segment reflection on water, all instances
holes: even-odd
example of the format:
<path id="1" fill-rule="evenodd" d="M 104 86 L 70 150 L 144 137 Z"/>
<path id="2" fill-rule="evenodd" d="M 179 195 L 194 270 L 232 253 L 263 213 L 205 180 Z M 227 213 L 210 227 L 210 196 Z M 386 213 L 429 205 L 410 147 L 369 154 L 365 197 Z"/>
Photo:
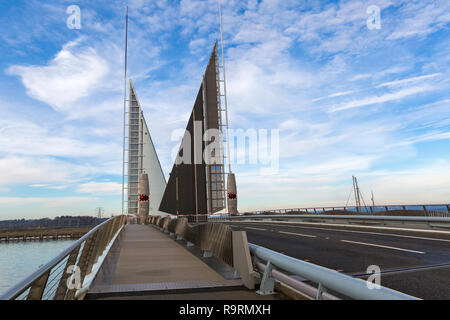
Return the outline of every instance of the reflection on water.
<path id="1" fill-rule="evenodd" d="M 50 240 L 48 241 L 36 241 L 0 243 L 0 294 L 1 294 L 36 270 L 39 266 L 48 262 L 76 240 Z"/>

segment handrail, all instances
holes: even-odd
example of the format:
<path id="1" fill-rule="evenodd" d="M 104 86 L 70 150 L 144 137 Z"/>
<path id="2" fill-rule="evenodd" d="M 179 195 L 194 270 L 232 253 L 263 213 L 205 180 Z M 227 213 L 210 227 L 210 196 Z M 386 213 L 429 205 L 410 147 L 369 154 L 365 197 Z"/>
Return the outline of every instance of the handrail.
<path id="1" fill-rule="evenodd" d="M 280 213 L 287 214 L 290 212 L 301 212 L 314 213 L 330 211 L 342 211 L 353 212 L 364 211 L 368 213 L 388 211 L 395 211 L 400 210 L 411 211 L 420 211 L 437 213 L 446 214 L 450 214 L 450 203 L 445 203 L 443 204 L 387 204 L 371 205 L 356 207 L 358 206 L 341 206 L 337 205 L 333 206 L 318 206 L 314 207 L 292 208 L 274 209 L 256 210 L 244 212 L 242 213 L 247 214 L 257 214 L 273 212 L 274 213 Z M 438 210 L 436 209 L 444 209 L 444 211 Z"/>
<path id="2" fill-rule="evenodd" d="M 230 220 L 261 219 L 271 219 L 288 218 L 307 219 L 307 220 L 314 219 L 328 219 L 369 220 L 395 221 L 424 222 L 439 222 L 450 223 L 450 217 L 435 217 L 413 216 L 387 216 L 365 215 L 322 215 L 316 214 L 312 215 L 288 214 L 283 214 L 281 215 L 252 215 L 230 216 L 219 216 L 215 217 L 213 216 L 209 216 L 208 219 L 215 219 L 219 220 L 223 219 Z"/>
<path id="3" fill-rule="evenodd" d="M 43 283 L 36 285 L 41 292 L 37 295 L 38 299 L 42 299 L 42 294 L 46 287 L 47 280 L 53 268 L 62 262 L 67 257 L 74 255 L 75 261 L 73 261 L 73 265 L 78 258 L 84 256 L 83 263 L 84 261 L 86 271 L 98 257 L 101 250 L 99 249 L 104 249 L 114 235 L 112 231 L 117 231 L 121 225 L 125 224 L 125 216 L 120 216 L 111 218 L 96 226 L 83 236 L 44 265 L 8 290 L 0 296 L 0 300 L 8 300 L 15 299 L 25 292 L 29 287 L 31 291 L 34 284 L 42 279 Z M 98 233 L 101 232 L 101 236 L 96 238 L 88 248 L 85 248 L 87 240 L 92 239 L 100 234 Z M 63 271 L 67 271 L 68 264 L 66 265 Z M 79 249 L 84 242 L 83 250 Z M 119 223 L 115 224 L 117 220 Z"/>
<path id="4" fill-rule="evenodd" d="M 395 290 L 380 286 L 377 288 L 369 289 L 366 281 L 349 276 L 327 268 L 309 263 L 274 251 L 254 244 L 249 243 L 249 248 L 251 253 L 258 258 L 268 262 L 282 269 L 307 279 L 318 284 L 321 292 L 323 291 L 323 287 L 327 288 L 351 298 L 358 299 L 383 300 L 417 300 L 419 298 L 399 292 Z"/>

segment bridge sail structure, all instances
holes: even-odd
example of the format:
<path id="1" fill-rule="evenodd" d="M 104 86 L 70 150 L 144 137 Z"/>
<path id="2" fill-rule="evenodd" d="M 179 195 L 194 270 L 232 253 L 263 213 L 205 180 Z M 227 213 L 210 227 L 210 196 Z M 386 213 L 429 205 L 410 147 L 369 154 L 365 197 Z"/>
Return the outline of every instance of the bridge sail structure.
<path id="1" fill-rule="evenodd" d="M 222 123 L 221 102 L 218 53 L 218 48 L 216 43 L 211 54 L 195 103 L 186 128 L 185 134 L 170 175 L 159 210 L 168 213 L 180 215 L 188 215 L 211 214 L 223 210 L 225 206 L 225 188 Z M 214 133 L 218 134 L 213 138 Z"/>
<path id="2" fill-rule="evenodd" d="M 165 214 L 159 211 L 159 207 L 166 187 L 166 182 L 147 124 L 134 87 L 130 79 L 128 118 L 128 144 L 127 199 L 127 213 L 131 215 L 138 215 L 139 211 L 139 180 L 142 174 L 147 174 L 149 183 L 149 214 L 154 215 Z"/>

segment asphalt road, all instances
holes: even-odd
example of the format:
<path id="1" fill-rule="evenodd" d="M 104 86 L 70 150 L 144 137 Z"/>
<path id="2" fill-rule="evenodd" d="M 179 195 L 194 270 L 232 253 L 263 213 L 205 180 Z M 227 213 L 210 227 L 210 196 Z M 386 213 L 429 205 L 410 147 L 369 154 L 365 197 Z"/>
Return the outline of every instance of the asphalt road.
<path id="1" fill-rule="evenodd" d="M 381 269 L 381 285 L 424 299 L 450 299 L 450 234 L 420 232 L 416 230 L 412 231 L 389 230 L 368 228 L 341 226 L 330 226 L 308 223 L 287 224 L 278 222 L 231 222 L 227 225 L 232 226 L 233 230 L 243 230 L 247 232 L 248 241 L 290 256 L 332 269 L 353 276 L 360 276 L 367 273 L 367 266 L 376 265 Z"/>

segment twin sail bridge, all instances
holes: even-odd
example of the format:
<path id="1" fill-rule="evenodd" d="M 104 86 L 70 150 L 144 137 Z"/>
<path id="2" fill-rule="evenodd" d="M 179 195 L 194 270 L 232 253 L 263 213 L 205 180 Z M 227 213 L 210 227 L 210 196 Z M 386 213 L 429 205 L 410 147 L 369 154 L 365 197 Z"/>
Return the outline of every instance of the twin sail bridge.
<path id="1" fill-rule="evenodd" d="M 127 199 L 126 214 L 139 216 L 144 222 L 148 215 L 158 215 L 165 214 L 195 216 L 213 214 L 225 209 L 227 199 L 230 214 L 237 214 L 237 205 L 236 186 L 234 174 L 228 171 L 228 184 L 226 189 L 224 151 L 224 129 L 228 128 L 224 121 L 226 109 L 222 104 L 221 83 L 220 70 L 217 41 L 211 53 L 181 144 L 167 182 L 166 181 L 140 104 L 131 79 L 129 83 L 128 116 Z"/>

